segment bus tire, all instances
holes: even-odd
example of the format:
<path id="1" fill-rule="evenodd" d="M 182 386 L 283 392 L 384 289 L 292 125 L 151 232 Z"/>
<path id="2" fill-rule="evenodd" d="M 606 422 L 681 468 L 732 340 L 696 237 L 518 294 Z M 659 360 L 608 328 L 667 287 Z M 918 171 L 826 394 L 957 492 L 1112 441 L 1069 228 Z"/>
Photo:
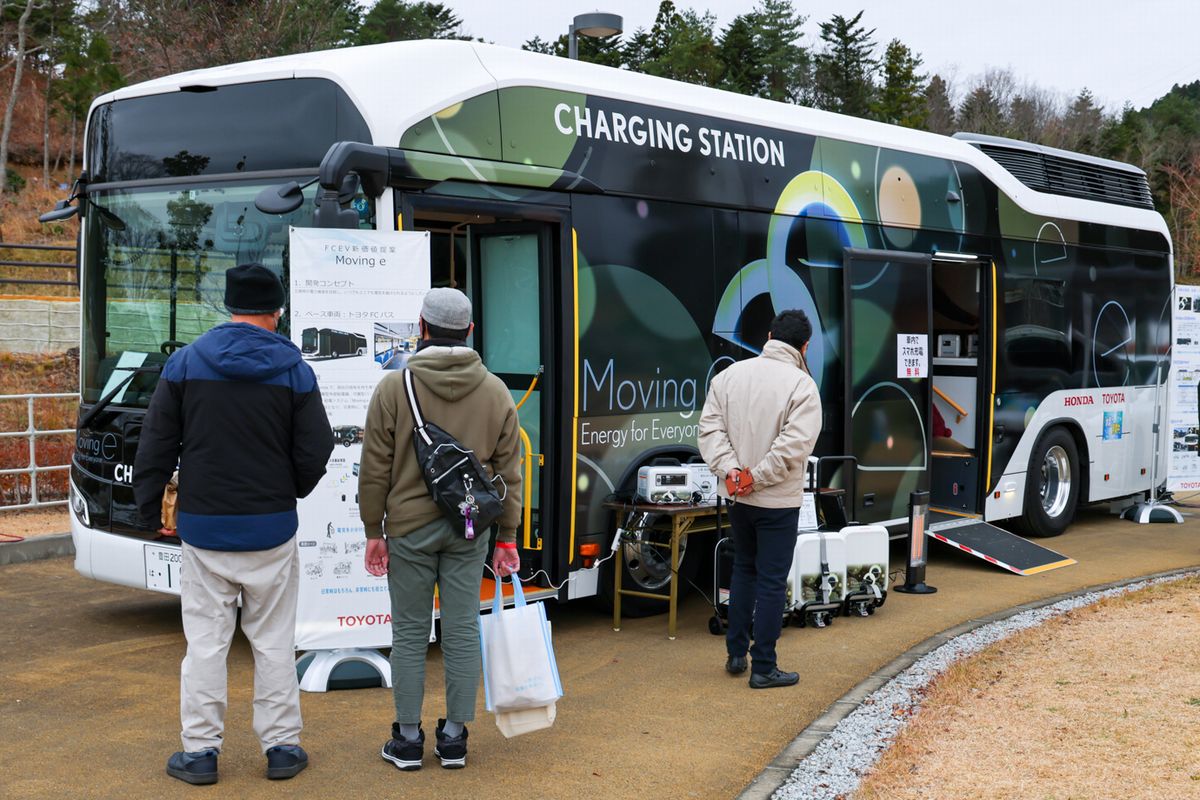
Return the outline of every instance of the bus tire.
<path id="1" fill-rule="evenodd" d="M 1018 521 L 1018 526 L 1025 535 L 1039 538 L 1054 537 L 1062 534 L 1074 519 L 1078 504 L 1082 481 L 1078 449 L 1073 436 L 1063 426 L 1047 429 L 1037 440 L 1031 454 L 1026 480 L 1023 515 Z"/>
<path id="2" fill-rule="evenodd" d="M 651 616 L 667 612 L 671 579 L 679 581 L 678 598 L 682 598 L 696 576 L 701 558 L 700 537 L 696 536 L 695 547 L 688 545 L 689 536 L 680 541 L 681 556 L 677 575 L 671 577 L 669 565 L 670 552 L 668 547 L 645 546 L 638 540 L 621 544 L 622 589 L 640 591 L 663 596 L 663 601 L 639 597 L 623 596 L 621 600 L 622 616 L 636 618 Z M 599 578 L 599 595 L 604 606 L 611 610 L 614 598 L 614 558 L 603 562 Z"/>

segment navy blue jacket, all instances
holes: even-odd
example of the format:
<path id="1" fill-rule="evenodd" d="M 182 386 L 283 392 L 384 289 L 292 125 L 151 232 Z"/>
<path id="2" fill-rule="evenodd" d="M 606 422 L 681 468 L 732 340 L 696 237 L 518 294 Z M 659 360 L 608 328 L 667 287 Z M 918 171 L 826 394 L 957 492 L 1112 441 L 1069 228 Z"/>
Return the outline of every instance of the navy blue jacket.
<path id="1" fill-rule="evenodd" d="M 249 551 L 273 548 L 293 538 L 297 528 L 296 500 L 309 494 L 321 479 L 335 443 L 312 368 L 302 360 L 298 347 L 283 336 L 246 323 L 229 323 L 217 326 L 171 356 L 165 364 L 143 424 L 134 468 L 134 492 L 143 526 L 158 529 L 164 488 L 179 463 L 178 537 L 197 548 L 227 551 Z"/>

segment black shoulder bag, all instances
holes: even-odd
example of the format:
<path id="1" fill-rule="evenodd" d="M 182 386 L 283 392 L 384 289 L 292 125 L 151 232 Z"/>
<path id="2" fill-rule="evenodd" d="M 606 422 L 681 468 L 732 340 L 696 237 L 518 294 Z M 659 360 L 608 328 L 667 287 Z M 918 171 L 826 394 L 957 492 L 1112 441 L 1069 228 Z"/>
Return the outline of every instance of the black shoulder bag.
<path id="1" fill-rule="evenodd" d="M 504 495 L 497 492 L 494 481 L 498 481 L 504 487 L 503 479 L 499 475 L 491 479 L 473 450 L 465 447 L 439 426 L 425 420 L 414 390 L 412 372 L 406 369 L 404 374 L 405 388 L 414 423 L 413 448 L 426 485 L 431 496 L 449 522 L 468 539 L 473 539 L 478 529 L 486 530 L 502 514 Z"/>

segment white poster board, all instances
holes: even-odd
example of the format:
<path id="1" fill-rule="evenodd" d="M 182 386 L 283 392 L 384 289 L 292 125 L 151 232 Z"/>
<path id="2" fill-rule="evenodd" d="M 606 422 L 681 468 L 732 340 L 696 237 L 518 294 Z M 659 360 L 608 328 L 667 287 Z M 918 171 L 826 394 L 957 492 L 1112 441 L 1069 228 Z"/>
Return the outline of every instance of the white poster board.
<path id="1" fill-rule="evenodd" d="M 390 606 L 386 577 L 369 576 L 364 565 L 366 541 L 357 503 L 358 467 L 368 405 L 374 389 L 388 370 L 401 369 L 415 346 L 420 305 L 430 286 L 429 233 L 291 228 L 290 233 L 290 336 L 315 372 L 336 442 L 325 476 L 310 496 L 300 501 L 298 541 L 301 569 L 295 644 L 298 650 L 387 646 L 391 641 Z"/>
<path id="2" fill-rule="evenodd" d="M 1200 491 L 1200 424 L 1197 392 L 1200 385 L 1200 286 L 1176 285 L 1175 292 L 1171 354 L 1171 366 L 1167 386 L 1169 400 L 1167 420 L 1162 432 L 1162 445 L 1167 452 L 1168 464 L 1168 490 L 1175 492 Z"/>

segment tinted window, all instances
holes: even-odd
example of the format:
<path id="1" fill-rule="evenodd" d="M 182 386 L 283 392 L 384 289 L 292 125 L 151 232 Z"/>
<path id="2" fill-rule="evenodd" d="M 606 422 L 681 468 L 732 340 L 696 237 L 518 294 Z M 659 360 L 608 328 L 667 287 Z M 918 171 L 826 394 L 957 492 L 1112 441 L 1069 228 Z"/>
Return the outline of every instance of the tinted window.
<path id="1" fill-rule="evenodd" d="M 100 107 L 92 116 L 89 140 L 92 183 L 312 167 L 317 167 L 332 143 L 345 140 L 371 142 L 365 121 L 342 90 L 325 79 L 306 78 L 233 85 L 199 91 L 182 91 L 115 101 Z"/>

